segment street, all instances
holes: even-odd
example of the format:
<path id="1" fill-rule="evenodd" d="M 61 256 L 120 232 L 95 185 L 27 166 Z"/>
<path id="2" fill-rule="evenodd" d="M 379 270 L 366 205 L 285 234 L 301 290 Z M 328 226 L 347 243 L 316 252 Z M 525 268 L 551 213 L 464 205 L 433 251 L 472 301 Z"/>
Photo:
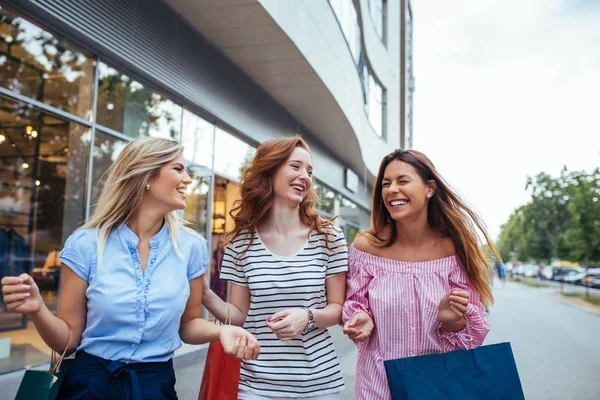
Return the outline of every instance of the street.
<path id="1" fill-rule="evenodd" d="M 597 344 L 600 330 L 600 317 L 554 300 L 557 288 L 534 288 L 508 281 L 504 287 L 497 283 L 494 291 L 497 302 L 488 316 L 492 329 L 485 344 L 497 343 L 507 341 L 511 342 L 526 398 L 528 400 L 598 400 L 600 391 L 600 348 Z M 336 350 L 340 358 L 347 387 L 342 394 L 342 400 L 354 400 L 353 394 L 357 352 L 355 347 L 341 332 L 339 326 L 331 329 L 336 345 Z M 177 391 L 181 400 L 196 400 L 203 369 L 204 360 L 200 359 L 194 363 L 177 368 Z"/>
<path id="2" fill-rule="evenodd" d="M 598 399 L 600 394 L 600 381 L 597 376 L 600 369 L 600 348 L 597 344 L 600 330 L 600 317 L 569 305 L 557 302 L 553 297 L 557 292 L 557 288 L 532 288 L 516 283 L 508 282 L 504 288 L 497 283 L 495 289 L 496 304 L 488 317 L 492 329 L 485 344 L 507 341 L 511 342 L 526 398 L 530 400 L 588 400 Z"/>

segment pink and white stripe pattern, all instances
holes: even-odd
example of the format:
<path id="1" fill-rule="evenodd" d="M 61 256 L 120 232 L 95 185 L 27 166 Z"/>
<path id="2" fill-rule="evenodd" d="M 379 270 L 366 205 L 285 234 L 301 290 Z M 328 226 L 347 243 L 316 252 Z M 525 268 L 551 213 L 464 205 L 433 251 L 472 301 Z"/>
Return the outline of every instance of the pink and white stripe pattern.
<path id="1" fill-rule="evenodd" d="M 485 318 L 485 309 L 478 294 L 471 285 L 457 256 L 422 262 L 408 262 L 386 259 L 358 250 L 352 245 L 349 255 L 349 270 L 347 282 L 347 297 L 343 309 L 343 323 L 359 312 L 366 312 L 374 319 L 375 329 L 367 340 L 359 345 L 359 351 L 356 375 L 355 394 L 357 400 L 391 400 L 383 362 L 387 360 L 442 352 L 441 340 L 445 341 L 447 351 L 468 348 L 470 341 L 472 349 L 482 344 L 490 328 Z M 446 293 L 455 287 L 469 292 L 471 296 L 465 317 L 468 324 L 470 337 L 465 330 L 453 333 L 443 331 L 437 316 L 439 302 Z"/>

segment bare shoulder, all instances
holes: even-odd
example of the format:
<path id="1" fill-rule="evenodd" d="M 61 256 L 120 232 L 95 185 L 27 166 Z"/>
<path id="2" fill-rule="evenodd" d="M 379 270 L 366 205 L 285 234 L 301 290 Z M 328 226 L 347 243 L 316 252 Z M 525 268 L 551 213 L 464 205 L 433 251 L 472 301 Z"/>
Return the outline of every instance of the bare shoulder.
<path id="1" fill-rule="evenodd" d="M 366 238 L 369 233 L 365 232 L 364 233 L 357 235 L 353 243 L 353 245 L 357 250 L 374 255 L 379 256 L 381 252 L 381 248 L 374 245 Z M 376 235 L 379 239 L 384 240 L 388 238 L 390 234 L 389 230 L 384 230 Z"/>
<path id="2" fill-rule="evenodd" d="M 456 254 L 456 249 L 452 238 L 445 236 L 440 235 L 439 239 L 436 242 L 436 246 L 439 252 L 439 258 L 449 257 Z"/>

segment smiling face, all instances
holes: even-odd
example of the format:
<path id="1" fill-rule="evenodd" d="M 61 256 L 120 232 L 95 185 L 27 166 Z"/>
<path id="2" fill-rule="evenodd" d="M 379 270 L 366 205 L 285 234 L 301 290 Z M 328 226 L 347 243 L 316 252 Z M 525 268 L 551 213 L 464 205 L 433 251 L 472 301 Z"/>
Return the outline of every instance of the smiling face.
<path id="1" fill-rule="evenodd" d="M 273 180 L 274 192 L 276 200 L 282 201 L 296 207 L 303 201 L 312 185 L 312 169 L 311 158 L 308 152 L 304 149 L 300 147 L 296 147 L 286 162 L 281 165 L 275 174 Z"/>
<path id="2" fill-rule="evenodd" d="M 185 163 L 181 154 L 178 157 L 162 166 L 156 176 L 148 181 L 150 189 L 146 191 L 144 195 L 145 199 L 159 205 L 168 212 L 185 208 L 186 191 L 188 186 L 192 181 L 185 168 Z"/>
<path id="3" fill-rule="evenodd" d="M 394 160 L 386 167 L 382 182 L 382 198 L 386 208 L 390 214 L 392 219 L 396 221 L 400 221 L 414 217 L 423 212 L 426 212 L 428 202 L 435 191 L 435 181 L 424 182 L 414 167 L 404 161 Z"/>

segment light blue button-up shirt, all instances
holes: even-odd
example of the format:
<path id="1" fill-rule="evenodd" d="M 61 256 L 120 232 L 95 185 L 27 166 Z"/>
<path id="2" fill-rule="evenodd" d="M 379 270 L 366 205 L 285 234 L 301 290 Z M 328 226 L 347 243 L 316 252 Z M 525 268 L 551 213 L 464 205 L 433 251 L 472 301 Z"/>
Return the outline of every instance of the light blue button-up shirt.
<path id="1" fill-rule="evenodd" d="M 189 281 L 198 277 L 206 270 L 209 261 L 205 239 L 182 229 L 178 245 L 181 256 L 177 255 L 172 245 L 166 223 L 150 241 L 150 250 L 146 270 L 142 272 L 137 248 L 138 237 L 124 224 L 110 233 L 104 250 L 102 267 L 97 269 L 97 229 L 79 231 L 68 237 L 59 259 L 87 283 L 87 315 L 86 326 L 78 349 L 108 360 L 126 362 L 147 362 L 168 361 L 182 344 L 179 335 L 180 321 L 190 294 Z"/>

